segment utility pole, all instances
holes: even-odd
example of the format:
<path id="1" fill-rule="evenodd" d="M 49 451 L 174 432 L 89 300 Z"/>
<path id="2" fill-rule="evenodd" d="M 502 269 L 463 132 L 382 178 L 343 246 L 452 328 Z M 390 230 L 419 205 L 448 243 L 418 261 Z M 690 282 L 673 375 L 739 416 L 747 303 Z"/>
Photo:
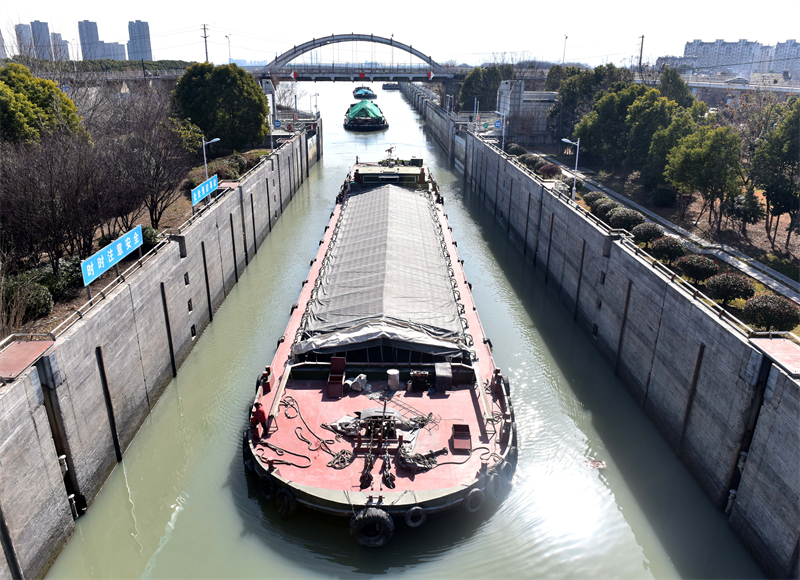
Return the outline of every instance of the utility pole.
<path id="1" fill-rule="evenodd" d="M 231 54 L 230 37 L 230 34 L 226 34 L 225 36 L 228 41 L 229 53 L 229 64 L 231 64 L 232 63 Z"/>
<path id="2" fill-rule="evenodd" d="M 566 35 L 565 34 L 564 49 L 563 47 L 562 60 L 562 67 L 564 66 L 565 58 L 565 53 L 567 41 L 568 36 Z"/>
<path id="3" fill-rule="evenodd" d="M 643 45 L 644 35 L 643 35 L 639 38 L 641 38 L 640 51 L 639 60 L 639 64 L 638 66 L 640 78 L 644 84 L 644 80 L 642 76 L 642 65 Z"/>
<path id="4" fill-rule="evenodd" d="M 208 39 L 207 30 L 207 25 L 203 23 L 203 30 L 204 34 L 203 34 L 202 38 L 204 38 L 205 46 L 205 62 L 208 62 L 208 58 L 207 37 Z"/>

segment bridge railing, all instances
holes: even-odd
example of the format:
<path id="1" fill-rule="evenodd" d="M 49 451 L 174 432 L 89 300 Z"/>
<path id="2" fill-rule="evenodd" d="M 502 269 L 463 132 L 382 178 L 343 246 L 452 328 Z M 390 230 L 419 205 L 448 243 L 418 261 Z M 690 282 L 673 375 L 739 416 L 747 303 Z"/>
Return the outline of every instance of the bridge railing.
<path id="1" fill-rule="evenodd" d="M 294 72 L 301 74 L 334 74 L 349 75 L 363 73 L 386 75 L 405 75 L 409 74 L 422 76 L 427 74 L 431 69 L 430 65 L 422 63 L 410 65 L 406 64 L 374 63 L 364 62 L 366 63 L 291 63 L 280 69 L 281 74 L 285 72 L 287 76 Z"/>

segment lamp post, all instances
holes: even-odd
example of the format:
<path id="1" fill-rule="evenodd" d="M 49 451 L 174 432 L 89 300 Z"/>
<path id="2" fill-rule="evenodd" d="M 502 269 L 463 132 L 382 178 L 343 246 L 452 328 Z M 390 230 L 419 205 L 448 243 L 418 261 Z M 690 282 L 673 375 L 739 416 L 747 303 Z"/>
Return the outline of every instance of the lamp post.
<path id="1" fill-rule="evenodd" d="M 576 154 L 576 158 L 573 182 L 572 195 L 572 201 L 576 201 L 576 185 L 577 175 L 578 161 L 580 146 L 580 138 L 578 138 L 577 142 L 573 142 L 565 138 L 562 138 L 562 142 L 568 143 L 577 147 Z"/>
<path id="2" fill-rule="evenodd" d="M 319 93 L 316 93 L 312 95 L 309 95 L 309 102 L 310 110 L 311 112 L 312 103 L 311 99 L 314 98 L 316 99 L 319 95 Z M 315 109 L 319 107 L 316 106 L 317 101 L 315 99 Z"/>
<path id="3" fill-rule="evenodd" d="M 206 151 L 205 149 L 206 145 L 214 143 L 220 140 L 219 138 L 215 138 L 209 141 L 205 141 L 204 137 L 201 137 L 203 145 L 204 166 L 205 170 L 205 176 L 207 181 L 208 179 L 208 175 L 206 155 Z"/>

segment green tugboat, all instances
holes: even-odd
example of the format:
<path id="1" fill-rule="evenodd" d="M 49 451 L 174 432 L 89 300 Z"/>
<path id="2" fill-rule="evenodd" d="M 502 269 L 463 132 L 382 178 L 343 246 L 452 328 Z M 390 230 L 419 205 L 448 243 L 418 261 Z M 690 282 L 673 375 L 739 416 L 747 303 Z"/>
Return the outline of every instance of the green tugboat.
<path id="1" fill-rule="evenodd" d="M 348 109 L 345 115 L 343 125 L 346 130 L 361 132 L 377 131 L 387 129 L 389 125 L 381 110 L 378 105 L 367 100 L 363 100 L 358 103 L 352 104 Z"/>

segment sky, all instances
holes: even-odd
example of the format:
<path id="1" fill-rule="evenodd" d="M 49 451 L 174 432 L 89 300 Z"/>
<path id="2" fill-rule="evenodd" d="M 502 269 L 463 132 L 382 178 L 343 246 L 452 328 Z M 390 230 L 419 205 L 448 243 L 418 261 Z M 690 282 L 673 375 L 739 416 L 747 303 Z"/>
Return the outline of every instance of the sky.
<path id="1" fill-rule="evenodd" d="M 288 2 L 197 0 L 128 0 L 6 0 L 0 8 L 0 25 L 6 45 L 13 42 L 13 24 L 36 20 L 48 22 L 51 30 L 77 46 L 79 20 L 97 21 L 100 41 L 125 43 L 128 39 L 127 21 L 142 20 L 149 23 L 154 59 L 205 60 L 202 25 L 208 26 L 208 59 L 220 65 L 231 59 L 268 60 L 297 44 L 332 34 L 365 33 L 394 38 L 432 56 L 435 61 L 474 64 L 499 61 L 512 62 L 524 59 L 577 62 L 595 66 L 609 62 L 620 65 L 637 56 L 643 39 L 643 61 L 653 63 L 658 56 L 683 54 L 684 44 L 694 39 L 735 41 L 741 39 L 770 44 L 800 37 L 800 0 L 671 0 L 663 3 L 650 0 L 568 0 L 564 2 L 508 1 L 376 0 L 292 0 Z M 347 61 L 409 62 L 406 53 L 369 42 L 322 48 L 316 56 L 320 62 Z"/>

